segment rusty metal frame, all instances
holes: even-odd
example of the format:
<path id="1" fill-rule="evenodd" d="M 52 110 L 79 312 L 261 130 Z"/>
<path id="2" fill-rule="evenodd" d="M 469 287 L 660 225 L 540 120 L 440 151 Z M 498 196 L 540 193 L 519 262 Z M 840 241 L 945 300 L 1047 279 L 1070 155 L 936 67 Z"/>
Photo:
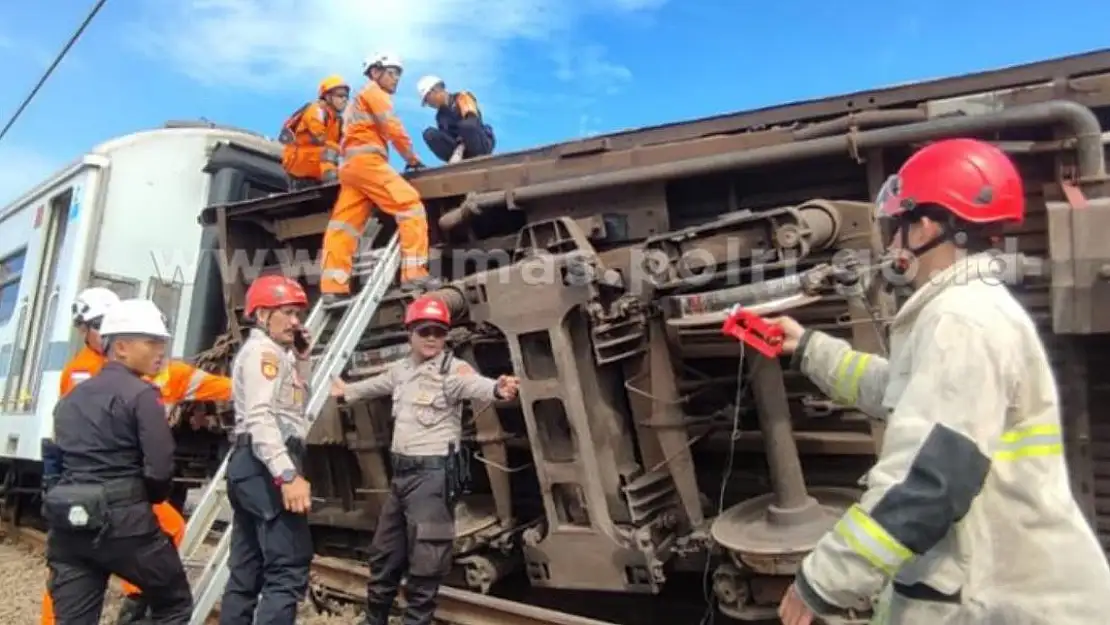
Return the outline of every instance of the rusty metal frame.
<path id="1" fill-rule="evenodd" d="M 512 189 L 527 184 L 574 177 L 587 173 L 615 170 L 789 142 L 797 139 L 790 129 L 801 124 L 819 122 L 871 109 L 913 108 L 927 101 L 1022 87 L 1003 98 L 1013 104 L 1025 104 L 1059 97 L 1067 90 L 1069 99 L 1092 106 L 1110 101 L 1110 49 L 1014 67 L 901 86 L 889 87 L 685 122 L 618 132 L 603 137 L 562 143 L 470 161 L 417 173 L 410 178 L 426 200 L 456 197 L 472 192 Z M 295 207 L 317 207 L 300 215 L 329 210 L 337 190 L 335 184 L 317 188 L 226 205 L 229 218 Z M 214 206 L 202 212 L 201 223 L 215 224 Z"/>

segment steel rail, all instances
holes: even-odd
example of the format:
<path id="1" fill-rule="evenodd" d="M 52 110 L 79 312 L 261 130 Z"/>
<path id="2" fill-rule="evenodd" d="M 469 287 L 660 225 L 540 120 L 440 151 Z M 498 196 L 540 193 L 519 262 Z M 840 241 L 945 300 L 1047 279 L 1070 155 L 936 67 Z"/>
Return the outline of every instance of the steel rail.
<path id="1" fill-rule="evenodd" d="M 597 620 L 445 586 L 440 589 L 437 599 L 436 619 L 455 625 L 615 625 L 609 622 Z M 313 561 L 311 574 L 313 582 L 339 595 L 356 600 L 364 596 L 369 573 L 366 567 L 348 560 L 337 558 L 317 556 Z M 5 523 L 3 529 L 5 534 L 39 552 L 45 551 L 46 534 L 39 530 L 24 526 L 15 526 Z M 218 607 L 213 617 L 218 613 Z"/>

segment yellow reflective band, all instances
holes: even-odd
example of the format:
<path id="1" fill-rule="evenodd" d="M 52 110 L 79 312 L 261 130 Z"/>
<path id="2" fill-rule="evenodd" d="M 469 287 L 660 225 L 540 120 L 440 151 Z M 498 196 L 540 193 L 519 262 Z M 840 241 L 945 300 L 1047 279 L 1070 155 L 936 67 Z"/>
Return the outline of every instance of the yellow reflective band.
<path id="1" fill-rule="evenodd" d="M 999 447 L 993 455 L 993 459 L 999 461 L 1010 461 L 1028 457 L 1062 456 L 1064 448 L 1061 429 L 1059 425 L 1053 424 L 1042 424 L 1012 430 L 1005 432 L 1000 439 Z"/>
<path id="2" fill-rule="evenodd" d="M 873 566 L 889 576 L 893 576 L 913 555 L 911 551 L 894 538 L 878 523 L 869 516 L 857 503 L 852 506 L 834 527 L 834 532 L 846 541 L 851 548 Z"/>
<path id="3" fill-rule="evenodd" d="M 838 402 L 853 405 L 858 401 L 860 383 L 872 355 L 852 350 L 848 350 L 841 358 L 836 371 L 834 385 L 834 400 Z"/>

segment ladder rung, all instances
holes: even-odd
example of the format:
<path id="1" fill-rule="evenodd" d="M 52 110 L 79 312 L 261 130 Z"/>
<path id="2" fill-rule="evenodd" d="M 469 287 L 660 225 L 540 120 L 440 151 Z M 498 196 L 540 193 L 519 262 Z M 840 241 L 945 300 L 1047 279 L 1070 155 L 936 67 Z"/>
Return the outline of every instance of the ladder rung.
<path id="1" fill-rule="evenodd" d="M 351 305 L 352 299 L 348 297 L 344 297 L 324 303 L 323 307 L 325 311 L 332 311 L 346 308 Z"/>

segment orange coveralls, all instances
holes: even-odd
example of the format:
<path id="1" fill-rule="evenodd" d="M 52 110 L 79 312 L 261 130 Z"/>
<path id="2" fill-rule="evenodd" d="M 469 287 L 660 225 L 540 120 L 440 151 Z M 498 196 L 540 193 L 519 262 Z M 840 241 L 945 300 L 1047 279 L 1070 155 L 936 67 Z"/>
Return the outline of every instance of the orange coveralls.
<path id="1" fill-rule="evenodd" d="M 344 161 L 339 171 L 340 190 L 324 235 L 321 286 L 321 293 L 349 295 L 353 258 L 360 236 L 370 216 L 373 204 L 397 220 L 402 258 L 400 274 L 402 282 L 428 277 L 428 225 L 424 206 L 416 189 L 389 165 L 387 141 L 392 143 L 407 162 L 415 161 L 412 140 L 394 113 L 390 95 L 372 80 L 357 95 L 344 111 L 344 133 L 341 145 Z"/>
<path id="2" fill-rule="evenodd" d="M 282 137 L 284 145 L 282 159 L 282 165 L 286 173 L 292 178 L 309 179 L 327 182 L 337 180 L 342 122 L 334 108 L 322 101 L 316 101 L 305 105 L 294 127 L 288 129 L 292 136 L 290 141 L 286 143 L 284 132 Z"/>
<path id="3" fill-rule="evenodd" d="M 231 397 L 231 379 L 226 377 L 210 374 L 181 361 L 171 361 L 167 367 L 150 381 L 160 388 L 167 410 L 177 403 L 184 401 L 229 401 Z M 104 356 L 84 346 L 62 371 L 60 387 L 60 397 L 64 397 L 79 383 L 99 373 L 106 361 Z M 153 504 L 153 511 L 161 528 L 171 539 L 175 546 L 179 546 L 185 532 L 186 522 L 180 513 L 168 502 Z M 55 621 L 51 596 L 48 589 L 43 595 L 41 625 L 53 625 Z M 134 597 L 142 592 L 139 588 L 125 580 L 121 580 L 124 594 Z"/>

